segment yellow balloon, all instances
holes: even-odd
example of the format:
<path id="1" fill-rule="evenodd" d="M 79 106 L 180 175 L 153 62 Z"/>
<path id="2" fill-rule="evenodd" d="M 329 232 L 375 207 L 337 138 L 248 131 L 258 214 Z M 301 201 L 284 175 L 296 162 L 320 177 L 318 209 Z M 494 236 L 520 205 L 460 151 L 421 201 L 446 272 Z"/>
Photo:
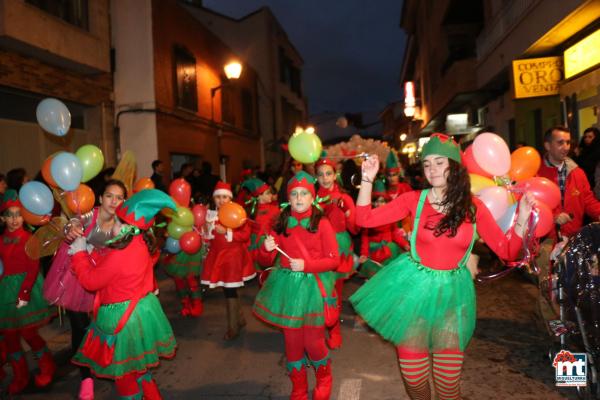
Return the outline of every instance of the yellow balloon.
<path id="1" fill-rule="evenodd" d="M 473 174 L 471 173 L 469 174 L 471 185 L 471 192 L 472 194 L 476 194 L 483 189 L 489 187 L 496 186 L 495 182 L 491 179 L 482 176 L 477 174 Z"/>

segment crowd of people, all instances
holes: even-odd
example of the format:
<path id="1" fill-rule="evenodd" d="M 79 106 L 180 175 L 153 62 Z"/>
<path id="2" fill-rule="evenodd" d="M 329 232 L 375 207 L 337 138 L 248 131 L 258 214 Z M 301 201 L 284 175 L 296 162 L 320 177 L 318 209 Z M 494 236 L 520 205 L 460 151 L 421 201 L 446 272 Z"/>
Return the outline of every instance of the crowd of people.
<path id="1" fill-rule="evenodd" d="M 208 290 L 221 288 L 225 298 L 224 340 L 235 340 L 242 332 L 247 320 L 237 292 L 258 275 L 261 285 L 252 308 L 253 316 L 283 332 L 288 373 L 292 384 L 290 398 L 298 400 L 309 398 L 308 369 L 315 369 L 314 399 L 330 399 L 334 373 L 329 352 L 343 345 L 340 317 L 345 281 L 355 274 L 365 278 L 362 286 L 349 298 L 357 314 L 377 333 L 395 346 L 404 385 L 410 399 L 429 399 L 433 389 L 438 399 L 459 399 L 463 357 L 475 328 L 476 315 L 473 273 L 467 266 L 475 241 L 480 240 L 504 261 L 519 259 L 535 199 L 531 193 L 521 194 L 514 223 L 505 234 L 482 202 L 471 194 L 469 175 L 462 162 L 460 146 L 449 136 L 434 133 L 421 151 L 421 169 L 410 168 L 411 176 L 393 151 L 385 161 L 369 155 L 359 167 L 353 160 L 334 160 L 324 157 L 309 166 L 288 158 L 280 176 L 246 169 L 236 190 L 216 176 L 207 162 L 197 171 L 192 164 L 184 164 L 177 176 L 188 181 L 194 195 L 192 201 L 209 207 L 200 231 L 203 243 L 197 252 L 170 254 L 160 251 L 166 236 L 157 223 L 178 206 L 168 194 L 163 161 L 152 162 L 154 188 L 130 194 L 123 183 L 111 178 L 111 169 L 100 174 L 93 185 L 99 204 L 90 212 L 68 220 L 62 231 L 61 244 L 47 262 L 32 258 L 26 248 L 32 234 L 24 219 L 18 191 L 28 177 L 22 168 L 0 175 L 2 233 L 0 237 L 0 380 L 5 377 L 4 364 L 9 363 L 13 372 L 7 391 L 11 394 L 21 393 L 30 382 L 30 374 L 20 341 L 25 339 L 37 359 L 39 372 L 34 378 L 35 386 L 44 387 L 52 381 L 56 366 L 39 330 L 56 315 L 56 304 L 66 310 L 70 323 L 74 364 L 80 367 L 79 399 L 94 399 L 94 377 L 113 379 L 118 395 L 125 399 L 161 399 L 160 391 L 150 372 L 164 358 L 176 357 L 176 337 L 157 297 L 156 266 L 161 266 L 174 281 L 181 304 L 181 317 L 201 317 L 203 310 L 201 284 Z M 538 174 L 555 182 L 561 190 L 561 204 L 553 211 L 556 228 L 548 239 L 552 244 L 577 232 L 584 223 L 600 219 L 600 202 L 591 189 L 599 185 L 598 129 L 586 129 L 576 160 L 570 159 L 571 133 L 565 127 L 553 127 L 544 136 L 545 153 Z M 235 201 L 245 207 L 248 217 L 240 226 L 230 226 L 220 213 Z"/>

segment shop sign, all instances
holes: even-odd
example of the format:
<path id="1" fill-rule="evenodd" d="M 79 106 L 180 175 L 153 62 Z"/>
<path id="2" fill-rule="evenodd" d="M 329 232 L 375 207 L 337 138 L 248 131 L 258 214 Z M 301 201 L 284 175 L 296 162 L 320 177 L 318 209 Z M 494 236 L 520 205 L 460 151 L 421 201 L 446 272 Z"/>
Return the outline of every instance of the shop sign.
<path id="1" fill-rule="evenodd" d="M 517 60 L 513 60 L 513 70 L 515 94 L 515 98 L 521 98 L 538 97 L 558 94 L 559 90 L 559 83 L 563 78 L 563 60 L 559 55 L 554 57 L 548 57 L 531 59 Z"/>
<path id="2" fill-rule="evenodd" d="M 565 50 L 564 54 L 565 70 L 565 78 L 569 78 L 579 73 L 597 65 L 600 64 L 600 30 L 597 31 Z"/>

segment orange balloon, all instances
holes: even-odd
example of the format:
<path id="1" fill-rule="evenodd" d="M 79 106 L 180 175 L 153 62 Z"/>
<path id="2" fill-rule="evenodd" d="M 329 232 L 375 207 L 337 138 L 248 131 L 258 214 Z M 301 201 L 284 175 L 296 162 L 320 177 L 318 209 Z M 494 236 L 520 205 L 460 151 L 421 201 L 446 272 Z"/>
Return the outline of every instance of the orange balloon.
<path id="1" fill-rule="evenodd" d="M 138 180 L 135 184 L 133 189 L 133 193 L 136 193 L 142 190 L 149 189 L 154 189 L 155 187 L 154 183 L 151 179 L 146 177 L 147 178 L 142 178 Z"/>
<path id="2" fill-rule="evenodd" d="M 247 217 L 246 212 L 242 206 L 234 202 L 226 203 L 219 208 L 218 215 L 219 222 L 224 226 L 231 229 L 235 229 L 241 226 L 245 223 Z"/>
<path id="3" fill-rule="evenodd" d="M 51 163 L 56 153 L 54 154 L 49 156 L 44 162 L 41 169 L 42 176 L 44 180 L 49 186 L 54 187 L 58 187 L 58 185 L 53 178 L 51 173 L 50 166 L 51 168 Z"/>
<path id="4" fill-rule="evenodd" d="M 95 197 L 94 193 L 90 187 L 84 184 L 80 184 L 76 190 L 70 192 L 66 192 L 65 199 L 68 207 L 73 213 L 83 214 L 88 212 L 94 207 Z"/>
<path id="5" fill-rule="evenodd" d="M 511 166 L 509 172 L 510 180 L 517 181 L 525 180 L 535 176 L 541 164 L 541 157 L 535 148 L 528 146 L 524 146 L 514 151 L 511 155 Z"/>
<path id="6" fill-rule="evenodd" d="M 175 211 L 170 208 L 164 208 L 160 210 L 161 214 L 168 218 L 171 218 L 173 216 L 174 212 Z"/>
<path id="7" fill-rule="evenodd" d="M 50 220 L 51 215 L 40 215 L 34 214 L 29 211 L 24 207 L 20 207 L 20 212 L 24 219 L 24 221 L 30 225 L 37 226 L 39 226 L 47 224 Z"/>

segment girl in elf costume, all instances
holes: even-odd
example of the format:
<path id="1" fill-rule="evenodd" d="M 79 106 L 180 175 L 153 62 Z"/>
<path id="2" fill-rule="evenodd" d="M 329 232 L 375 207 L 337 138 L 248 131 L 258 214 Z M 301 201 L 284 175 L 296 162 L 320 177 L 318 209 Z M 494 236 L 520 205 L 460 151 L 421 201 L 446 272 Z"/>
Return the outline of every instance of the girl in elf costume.
<path id="1" fill-rule="evenodd" d="M 283 210 L 274 229 L 266 239 L 259 252 L 259 262 L 265 266 L 276 266 L 267 279 L 256 298 L 253 310 L 255 315 L 264 322 L 283 329 L 288 370 L 293 385 L 290 400 L 308 400 L 308 387 L 306 367 L 312 363 L 316 374 L 316 386 L 313 391 L 313 400 L 329 400 L 332 385 L 331 364 L 325 340 L 325 306 L 336 307 L 335 300 L 331 296 L 334 290 L 335 275 L 334 271 L 339 265 L 339 257 L 335 233 L 328 219 L 324 217 L 315 204 L 314 178 L 303 171 L 296 174 L 287 184 L 289 207 Z M 287 256 L 277 256 L 276 248 Z"/>
<path id="2" fill-rule="evenodd" d="M 29 384 L 29 370 L 21 344 L 21 339 L 25 340 L 31 348 L 38 360 L 39 374 L 35 376 L 35 385 L 41 387 L 46 386 L 51 382 L 56 366 L 43 338 L 38 334 L 38 329 L 47 324 L 54 314 L 42 295 L 43 278 L 39 273 L 39 262 L 30 258 L 25 251 L 26 242 L 32 235 L 23 228 L 23 217 L 21 213 L 22 206 L 14 189 L 8 189 L 4 194 L 0 206 L 1 218 L 6 226 L 5 231 L 0 237 L 0 259 L 4 267 L 3 274 L 0 275 L 0 335 L 4 337 L 7 354 L 13 369 L 13 379 L 8 388 L 8 394 L 15 394 L 21 392 Z"/>
<path id="3" fill-rule="evenodd" d="M 326 158 L 321 158 L 315 165 L 316 174 L 319 185 L 317 193 L 317 200 L 324 209 L 324 213 L 331 223 L 336 233 L 336 238 L 340 255 L 340 262 L 337 269 L 338 275 L 335 286 L 337 294 L 338 307 L 341 314 L 342 302 L 343 284 L 353 272 L 354 261 L 353 254 L 353 244 L 350 234 L 357 234 L 359 230 L 355 223 L 355 209 L 354 202 L 350 196 L 342 192 L 337 182 L 334 162 Z M 339 322 L 329 329 L 329 337 L 326 344 L 332 349 L 339 348 L 342 344 L 341 328 Z"/>
<path id="4" fill-rule="evenodd" d="M 246 203 L 249 207 L 248 215 L 252 218 L 249 250 L 255 265 L 255 270 L 260 270 L 260 266 L 258 262 L 258 252 L 263 243 L 266 236 L 272 229 L 279 214 L 279 208 L 277 204 L 272 203 L 272 194 L 269 186 L 263 181 L 257 178 L 252 178 L 245 181 L 243 185 L 246 191 L 250 194 L 250 198 Z"/>
<path id="5" fill-rule="evenodd" d="M 387 157 L 386 162 L 385 172 L 387 177 L 387 191 L 388 197 L 392 200 L 394 199 L 403 193 L 411 191 L 412 189 L 409 184 L 401 181 L 402 169 L 397 156 L 395 152 L 391 149 Z"/>
<path id="6" fill-rule="evenodd" d="M 89 244 L 99 251 L 103 251 L 106 241 L 113 237 L 113 228 L 118 219 L 115 214 L 118 207 L 127 196 L 127 189 L 121 181 L 112 179 L 107 182 L 102 195 L 99 200 L 100 206 L 78 218 L 74 218 L 64 228 L 66 241 L 62 243 L 54 258 L 48 274 L 44 283 L 44 296 L 49 303 L 59 305 L 65 309 L 70 322 L 71 332 L 71 343 L 73 356 L 79 347 L 90 323 L 89 315 L 93 307 L 94 294 L 85 290 L 71 271 L 71 258 L 68 253 L 70 243 L 78 237 L 85 236 Z M 80 367 L 80 373 L 81 381 L 79 393 L 79 400 L 90 400 L 94 398 L 94 383 L 89 368 Z"/>
<path id="7" fill-rule="evenodd" d="M 398 256 L 403 251 L 409 250 L 409 245 L 405 238 L 402 230 L 394 223 L 389 223 L 378 227 L 363 229 L 361 233 L 361 245 L 359 262 L 362 264 L 358 273 L 361 277 L 370 278 L 382 268 Z M 376 180 L 373 185 L 373 190 L 372 195 L 374 208 L 380 207 L 386 204 L 388 197 L 385 188 L 385 183 L 381 180 Z"/>
<path id="8" fill-rule="evenodd" d="M 244 223 L 241 227 L 234 229 L 227 228 L 218 222 L 218 211 L 221 206 L 231 201 L 233 197 L 230 184 L 219 181 L 216 186 L 212 196 L 217 210 L 208 210 L 204 234 L 208 244 L 208 251 L 201 277 L 201 283 L 211 288 L 223 287 L 226 300 L 228 328 L 224 336 L 224 340 L 231 340 L 237 337 L 246 323 L 236 289 L 244 286 L 244 282 L 253 278 L 257 275 L 247 247 L 250 237 L 250 227 L 248 223 Z"/>
<path id="9" fill-rule="evenodd" d="M 433 354 L 433 381 L 438 400 L 460 399 L 460 378 L 465 349 L 474 331 L 476 314 L 474 286 L 466 262 L 477 234 L 503 259 L 516 259 L 521 247 L 525 224 L 529 217 L 534 201 L 528 192 L 520 201 L 517 223 L 505 236 L 484 204 L 471 195 L 468 173 L 462 164 L 458 145 L 446 135 L 434 134 L 422 151 L 424 174 L 431 188 L 421 191 L 406 192 L 384 206 L 372 209 L 370 203 L 372 186 L 379 164 L 377 157 L 367 159 L 362 166 L 362 181 L 357 203 L 357 223 L 361 226 L 371 228 L 399 220 L 410 214 L 414 217 L 414 225 L 410 241 L 410 252 L 400 255 L 365 283 L 350 299 L 355 309 L 366 322 L 385 339 L 393 343 L 396 347 L 406 391 L 412 399 L 430 399 L 429 374 L 430 358 Z"/>
<path id="10" fill-rule="evenodd" d="M 117 209 L 116 214 L 123 223 L 115 226 L 119 233 L 109 241 L 110 249 L 103 255 L 96 253 L 88 254 L 85 236 L 79 237 L 71 244 L 72 267 L 83 287 L 96 293 L 92 320 L 82 344 L 73 359 L 73 363 L 88 367 L 95 376 L 115 380 L 117 392 L 122 399 L 143 399 L 153 400 L 162 398 L 149 370 L 159 364 L 159 357 L 171 358 L 175 355 L 176 343 L 171 327 L 154 293 L 154 276 L 153 267 L 160 253 L 156 250 L 156 240 L 151 229 L 156 214 L 165 207 L 175 210 L 176 206 L 172 199 L 163 192 L 155 189 L 147 189 L 134 194 Z"/>

